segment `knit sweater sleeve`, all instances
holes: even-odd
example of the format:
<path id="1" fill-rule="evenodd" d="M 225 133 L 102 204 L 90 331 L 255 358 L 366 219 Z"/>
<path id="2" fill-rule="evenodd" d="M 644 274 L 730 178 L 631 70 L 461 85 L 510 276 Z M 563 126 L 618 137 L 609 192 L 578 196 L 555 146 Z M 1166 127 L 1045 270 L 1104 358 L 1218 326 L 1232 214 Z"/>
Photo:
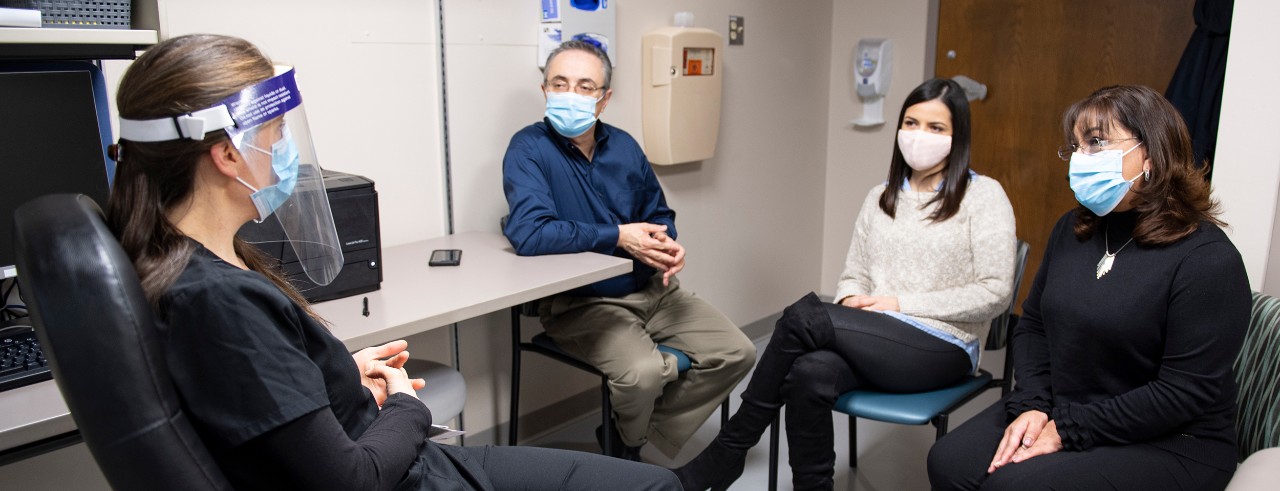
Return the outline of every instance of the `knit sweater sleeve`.
<path id="1" fill-rule="evenodd" d="M 836 304 L 845 298 L 855 295 L 866 295 L 871 293 L 872 283 L 869 276 L 868 269 L 867 239 L 870 232 L 872 215 L 882 212 L 879 207 L 878 200 L 885 187 L 881 185 L 872 188 L 865 198 L 856 220 L 854 229 L 846 259 L 845 267 L 838 280 L 836 293 L 834 299 Z"/>
<path id="2" fill-rule="evenodd" d="M 999 182 L 989 178 L 979 178 L 974 180 L 961 204 L 961 212 L 967 216 L 973 277 L 972 281 L 953 287 L 930 291 L 899 294 L 898 299 L 900 311 L 905 314 L 929 318 L 945 322 L 987 322 L 1007 306 L 1011 294 L 1016 248 L 1015 219 L 1011 205 Z"/>
<path id="3" fill-rule="evenodd" d="M 1099 445 L 1142 442 L 1169 433 L 1205 412 L 1220 399 L 1224 388 L 1232 386 L 1232 365 L 1242 345 L 1250 314 L 1250 290 L 1241 257 L 1233 245 L 1225 239 L 1202 244 L 1191 251 L 1179 264 L 1172 279 L 1163 354 L 1156 379 L 1117 396 L 1088 403 L 1056 403 L 1050 415 L 1056 423 L 1065 449 L 1084 450 Z"/>

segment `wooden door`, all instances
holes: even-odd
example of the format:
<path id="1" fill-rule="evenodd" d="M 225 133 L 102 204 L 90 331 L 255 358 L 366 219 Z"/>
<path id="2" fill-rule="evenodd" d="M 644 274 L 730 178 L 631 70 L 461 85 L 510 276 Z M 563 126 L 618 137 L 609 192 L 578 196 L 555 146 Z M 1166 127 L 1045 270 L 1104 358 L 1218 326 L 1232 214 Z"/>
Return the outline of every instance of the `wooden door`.
<path id="1" fill-rule="evenodd" d="M 1018 236 L 1032 246 L 1019 300 L 1024 299 L 1037 269 L 1053 225 L 1060 216 L 1077 205 L 1067 181 L 1067 163 L 1057 158 L 1056 149 L 1064 143 L 1060 119 L 1066 107 L 1101 87 L 1118 84 L 1142 84 L 1164 93 L 1193 29 L 1193 0 L 939 0 L 936 75 L 945 78 L 963 74 L 988 86 L 987 99 L 972 102 L 972 168 L 1001 182 L 1010 199 L 1016 216 Z"/>

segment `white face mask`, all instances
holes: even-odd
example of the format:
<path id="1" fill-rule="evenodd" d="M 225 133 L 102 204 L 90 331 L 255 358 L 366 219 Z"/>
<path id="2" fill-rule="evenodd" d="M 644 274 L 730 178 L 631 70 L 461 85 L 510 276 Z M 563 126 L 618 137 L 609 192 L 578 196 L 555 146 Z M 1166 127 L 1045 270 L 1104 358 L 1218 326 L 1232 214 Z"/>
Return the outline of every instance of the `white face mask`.
<path id="1" fill-rule="evenodd" d="M 932 168 L 941 163 L 951 152 L 952 136 L 926 132 L 922 130 L 904 130 L 900 129 L 897 134 L 898 145 L 908 165 L 915 171 L 922 171 Z"/>

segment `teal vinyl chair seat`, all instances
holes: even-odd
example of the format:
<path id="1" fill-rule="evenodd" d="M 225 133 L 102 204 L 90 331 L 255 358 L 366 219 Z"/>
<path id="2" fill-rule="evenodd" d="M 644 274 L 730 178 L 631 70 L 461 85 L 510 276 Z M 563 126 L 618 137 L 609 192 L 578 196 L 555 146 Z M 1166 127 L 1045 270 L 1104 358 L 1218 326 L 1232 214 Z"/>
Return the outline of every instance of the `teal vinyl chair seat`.
<path id="1" fill-rule="evenodd" d="M 690 369 L 691 365 L 691 362 L 687 355 L 683 352 L 665 345 L 658 345 L 657 348 L 659 351 L 673 355 L 677 361 L 677 369 L 678 373 L 683 373 Z"/>
<path id="2" fill-rule="evenodd" d="M 890 393 L 867 390 L 856 390 L 843 394 L 836 402 L 833 409 L 838 412 L 861 418 L 906 425 L 927 425 L 939 414 L 953 407 L 970 395 L 991 387 L 993 375 L 983 370 L 978 376 L 971 377 L 962 383 L 935 391 L 916 393 Z"/>

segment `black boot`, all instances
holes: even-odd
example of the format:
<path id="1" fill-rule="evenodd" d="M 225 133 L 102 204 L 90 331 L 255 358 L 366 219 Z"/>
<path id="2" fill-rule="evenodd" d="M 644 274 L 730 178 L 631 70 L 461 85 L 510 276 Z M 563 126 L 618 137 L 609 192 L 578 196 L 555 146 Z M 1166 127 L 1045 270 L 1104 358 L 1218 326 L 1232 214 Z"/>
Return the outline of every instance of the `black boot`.
<path id="1" fill-rule="evenodd" d="M 706 489 L 725 490 L 743 473 L 747 451 L 757 444 L 763 432 L 776 417 L 778 410 L 778 405 L 770 409 L 752 403 L 744 398 L 743 404 L 717 436 L 713 442 L 696 457 L 684 466 L 674 470 L 685 491 L 701 491 Z"/>
<path id="2" fill-rule="evenodd" d="M 824 303 L 811 293 L 785 309 L 783 315 L 778 321 L 769 344 L 765 349 L 742 397 L 743 403 L 727 425 L 722 428 L 715 441 L 689 463 L 675 471 L 687 491 L 703 490 L 707 488 L 725 489 L 742 474 L 747 451 L 757 443 L 763 433 L 776 417 L 782 404 L 781 388 L 796 358 L 827 346 L 834 338 L 834 329 Z"/>
<path id="3" fill-rule="evenodd" d="M 793 477 L 793 488 L 797 491 L 820 490 L 832 490 L 833 484 L 835 455 L 832 422 L 832 406 L 839 395 L 854 388 L 855 376 L 848 364 L 833 351 L 814 351 L 796 359 L 782 389 L 784 400 L 787 407 L 786 430 L 788 440 L 789 460 Z"/>

